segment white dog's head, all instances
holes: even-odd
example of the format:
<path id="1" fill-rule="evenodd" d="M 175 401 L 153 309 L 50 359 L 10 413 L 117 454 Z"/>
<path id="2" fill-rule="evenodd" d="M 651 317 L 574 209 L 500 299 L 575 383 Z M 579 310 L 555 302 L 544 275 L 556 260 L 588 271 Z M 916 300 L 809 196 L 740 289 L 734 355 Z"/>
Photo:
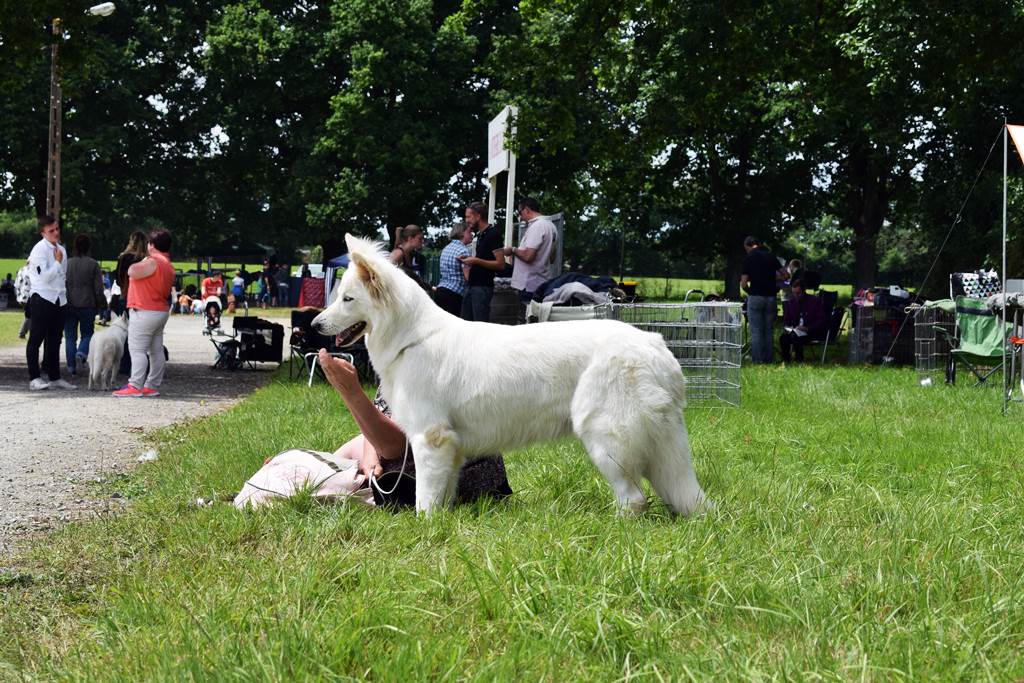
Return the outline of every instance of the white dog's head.
<path id="1" fill-rule="evenodd" d="M 402 301 L 410 286 L 414 289 L 419 289 L 411 280 L 387 259 L 378 244 L 370 240 L 346 234 L 350 264 L 341 278 L 336 300 L 313 320 L 312 325 L 317 332 L 326 335 L 340 335 L 340 346 L 350 346 L 385 322 L 386 316 L 395 314 L 396 305 Z"/>

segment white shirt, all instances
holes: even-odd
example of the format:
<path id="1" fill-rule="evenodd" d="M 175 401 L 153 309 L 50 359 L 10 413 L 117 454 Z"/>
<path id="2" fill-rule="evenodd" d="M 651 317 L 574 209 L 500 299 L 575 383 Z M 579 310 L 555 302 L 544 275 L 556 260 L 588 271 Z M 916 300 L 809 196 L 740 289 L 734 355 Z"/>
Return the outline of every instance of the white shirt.
<path id="1" fill-rule="evenodd" d="M 538 287 L 549 279 L 551 257 L 555 246 L 557 231 L 553 223 L 546 217 L 540 216 L 528 222 L 528 227 L 520 243 L 519 248 L 531 248 L 536 250 L 536 257 L 532 262 L 528 263 L 517 258 L 514 262 L 511 284 L 512 288 L 530 293 L 535 292 Z"/>
<path id="2" fill-rule="evenodd" d="M 54 245 L 42 238 L 33 248 L 30 254 L 28 264 L 32 295 L 37 294 L 44 299 L 59 306 L 66 305 L 67 301 L 66 287 L 67 253 L 62 245 Z M 62 259 L 59 263 L 55 257 L 55 249 L 59 249 L 62 254 Z"/>

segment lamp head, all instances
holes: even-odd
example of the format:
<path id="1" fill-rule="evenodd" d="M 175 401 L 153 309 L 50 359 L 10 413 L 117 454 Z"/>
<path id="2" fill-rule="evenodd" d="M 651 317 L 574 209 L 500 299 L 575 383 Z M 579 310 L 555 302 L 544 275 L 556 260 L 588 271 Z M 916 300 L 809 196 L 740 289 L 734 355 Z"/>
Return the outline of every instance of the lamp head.
<path id="1" fill-rule="evenodd" d="M 105 2 L 88 8 L 87 13 L 94 16 L 99 16 L 106 17 L 111 15 L 115 10 L 115 4 L 112 2 Z"/>

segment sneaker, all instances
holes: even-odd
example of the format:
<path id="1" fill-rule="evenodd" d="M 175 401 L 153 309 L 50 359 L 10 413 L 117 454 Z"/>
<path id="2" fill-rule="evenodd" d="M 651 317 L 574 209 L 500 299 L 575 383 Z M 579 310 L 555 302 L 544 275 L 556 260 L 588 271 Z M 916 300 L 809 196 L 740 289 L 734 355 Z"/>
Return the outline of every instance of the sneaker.
<path id="1" fill-rule="evenodd" d="M 112 396 L 121 398 L 126 397 L 143 397 L 144 393 L 140 390 L 129 384 L 125 384 L 121 389 L 112 392 Z"/>
<path id="2" fill-rule="evenodd" d="M 63 379 L 58 379 L 49 382 L 49 386 L 60 389 L 69 390 L 74 390 L 78 388 L 76 386 L 68 382 Z"/>
<path id="3" fill-rule="evenodd" d="M 49 388 L 50 384 L 49 382 L 40 377 L 31 380 L 28 388 L 32 391 L 36 391 L 45 390 Z"/>
<path id="4" fill-rule="evenodd" d="M 143 387 L 141 390 L 143 397 L 155 397 L 160 395 L 159 390 L 147 387 Z"/>

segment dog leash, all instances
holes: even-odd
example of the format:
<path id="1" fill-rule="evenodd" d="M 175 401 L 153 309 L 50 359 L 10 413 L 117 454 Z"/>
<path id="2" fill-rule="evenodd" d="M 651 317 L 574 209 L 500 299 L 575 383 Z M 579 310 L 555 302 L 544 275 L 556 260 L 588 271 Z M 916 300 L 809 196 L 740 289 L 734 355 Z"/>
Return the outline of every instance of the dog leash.
<path id="1" fill-rule="evenodd" d="M 392 495 L 400 483 L 406 468 L 409 451 L 409 443 L 408 438 L 406 435 L 405 448 L 403 456 L 403 461 L 394 485 L 390 491 L 384 491 L 379 484 L 375 475 L 371 472 L 369 476 L 370 484 L 383 496 Z"/>

